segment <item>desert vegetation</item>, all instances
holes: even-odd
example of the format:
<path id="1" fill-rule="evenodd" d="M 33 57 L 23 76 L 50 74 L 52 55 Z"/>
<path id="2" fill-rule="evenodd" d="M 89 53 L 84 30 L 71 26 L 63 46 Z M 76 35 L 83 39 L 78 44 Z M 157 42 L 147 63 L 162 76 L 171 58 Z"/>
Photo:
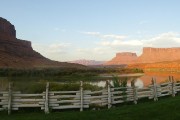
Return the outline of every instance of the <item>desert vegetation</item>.
<path id="1" fill-rule="evenodd" d="M 106 67 L 102 68 L 85 68 L 81 69 L 69 68 L 56 68 L 30 69 L 21 69 L 5 68 L 1 68 L 0 71 L 0 77 L 7 77 L 12 81 L 36 81 L 40 80 L 55 81 L 76 81 L 85 80 L 87 81 L 92 80 L 96 80 L 101 79 L 99 75 L 102 74 L 118 74 L 139 73 L 143 73 L 143 70 L 134 68 L 111 68 Z"/>

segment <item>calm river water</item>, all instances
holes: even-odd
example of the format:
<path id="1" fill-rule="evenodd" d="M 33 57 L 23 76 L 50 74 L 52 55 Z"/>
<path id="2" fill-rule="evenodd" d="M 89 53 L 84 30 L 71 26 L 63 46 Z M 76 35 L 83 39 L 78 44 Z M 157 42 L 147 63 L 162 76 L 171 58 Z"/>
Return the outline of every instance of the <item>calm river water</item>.
<path id="1" fill-rule="evenodd" d="M 156 78 L 156 82 L 159 83 L 167 82 L 169 78 L 169 76 L 173 76 L 174 78 L 174 80 L 179 81 L 180 81 L 180 72 L 179 74 L 177 73 L 146 73 L 142 74 L 126 74 L 117 76 L 120 78 L 118 79 L 126 79 L 128 80 L 127 85 L 130 86 L 131 86 L 131 81 L 134 80 L 135 80 L 135 86 L 139 87 L 140 88 L 147 86 L 151 84 L 151 81 L 153 77 Z M 96 82 L 91 82 L 91 84 L 103 87 L 106 85 L 106 81 L 102 81 L 104 80 Z M 108 77 L 110 82 L 111 82 L 112 86 L 113 85 L 112 78 L 113 80 L 112 76 L 105 76 L 103 77 Z"/>
<path id="2" fill-rule="evenodd" d="M 131 86 L 131 81 L 134 80 L 135 80 L 135 86 L 139 87 L 140 88 L 147 86 L 151 84 L 152 77 L 155 77 L 157 82 L 158 83 L 167 82 L 169 77 L 169 76 L 173 76 L 175 81 L 180 81 L 180 73 L 178 74 L 179 73 L 174 74 L 176 73 L 145 73 L 143 74 L 128 74 L 118 75 L 119 80 L 120 79 L 124 79 L 128 80 L 127 85 L 130 86 Z M 99 81 L 95 81 L 91 82 L 87 81 L 86 83 L 91 83 L 89 84 L 96 85 L 101 87 L 105 87 L 106 83 L 105 79 L 104 81 L 105 77 L 107 81 L 107 78 L 113 86 L 112 78 L 113 79 L 112 75 L 103 75 L 102 78 L 103 79 Z M 0 78 L 0 90 L 3 90 L 8 88 L 8 80 L 5 78 Z M 55 82 L 60 84 L 64 82 Z"/>

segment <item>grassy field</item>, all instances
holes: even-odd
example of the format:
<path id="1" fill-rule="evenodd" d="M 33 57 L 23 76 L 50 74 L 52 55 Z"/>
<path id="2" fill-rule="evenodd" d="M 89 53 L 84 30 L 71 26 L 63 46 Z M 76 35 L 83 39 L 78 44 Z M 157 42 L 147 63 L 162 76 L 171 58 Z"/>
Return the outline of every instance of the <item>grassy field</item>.
<path id="1" fill-rule="evenodd" d="M 150 101 L 138 103 L 137 105 L 122 105 L 115 108 L 99 110 L 97 111 L 89 111 L 91 110 L 81 112 L 77 111 L 55 112 L 53 112 L 47 115 L 41 112 L 24 112 L 12 113 L 14 114 L 8 116 L 7 113 L 1 112 L 0 115 L 0 120 L 179 120 L 180 118 L 180 96 L 177 96 L 173 98 L 171 97 L 167 98 L 163 98 L 156 102 Z"/>

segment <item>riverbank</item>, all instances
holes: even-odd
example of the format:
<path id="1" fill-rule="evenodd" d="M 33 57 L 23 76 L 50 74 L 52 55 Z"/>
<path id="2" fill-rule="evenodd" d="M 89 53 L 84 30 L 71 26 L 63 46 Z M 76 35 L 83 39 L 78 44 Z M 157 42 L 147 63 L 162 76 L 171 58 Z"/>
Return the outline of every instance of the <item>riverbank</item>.
<path id="1" fill-rule="evenodd" d="M 130 73 L 128 74 L 100 74 L 99 76 L 103 78 L 113 78 L 114 76 L 122 78 L 120 77 L 139 77 L 145 75 L 144 73 Z"/>

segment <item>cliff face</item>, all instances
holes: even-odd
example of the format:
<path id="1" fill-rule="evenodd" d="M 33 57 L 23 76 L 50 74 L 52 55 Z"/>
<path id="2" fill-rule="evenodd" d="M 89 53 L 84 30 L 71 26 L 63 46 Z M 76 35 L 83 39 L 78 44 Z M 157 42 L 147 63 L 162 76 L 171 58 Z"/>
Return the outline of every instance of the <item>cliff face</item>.
<path id="1" fill-rule="evenodd" d="M 43 58 L 41 57 L 43 56 L 41 56 L 34 51 L 33 50 L 31 46 L 31 42 L 29 41 L 21 40 L 16 38 L 16 31 L 14 25 L 13 26 L 10 22 L 3 18 L 0 18 L 0 50 L 1 52 L 5 52 L 11 54 L 13 56 L 34 56 Z"/>
<path id="2" fill-rule="evenodd" d="M 157 48 L 145 47 L 144 49 L 143 47 L 143 52 L 141 56 L 139 56 L 136 62 L 137 63 L 153 63 L 157 62 L 170 61 L 180 60 L 180 47 L 178 48 Z"/>
<path id="3" fill-rule="evenodd" d="M 50 60 L 46 58 L 37 52 L 33 50 L 32 46 L 30 41 L 21 40 L 16 38 L 16 31 L 14 25 L 13 25 L 8 21 L 5 19 L 0 17 L 0 67 L 4 67 L 19 68 L 25 68 L 44 67 L 82 67 L 84 66 L 74 64 L 58 62 Z"/>
<path id="4" fill-rule="evenodd" d="M 180 48 L 153 48 L 147 47 L 149 48 L 143 48 L 143 52 L 141 56 L 139 56 L 137 60 L 132 64 L 128 65 L 128 67 L 133 68 L 139 68 L 144 69 L 144 71 L 163 71 L 167 72 L 172 71 L 179 71 L 180 67 Z"/>
<path id="5" fill-rule="evenodd" d="M 165 62 L 151 63 L 143 63 L 131 64 L 127 66 L 130 68 L 138 68 L 142 69 L 146 72 L 166 72 L 171 73 L 176 72 L 180 72 L 180 60 L 176 61 L 169 61 Z"/>
<path id="6" fill-rule="evenodd" d="M 32 56 L 37 57 L 42 57 L 40 58 L 44 57 L 40 55 L 32 49 L 31 44 L 31 42 L 23 40 L 18 39 L 14 40 L 5 40 L 1 38 L 0 39 L 0 50 L 1 52 L 5 52 L 10 54 L 14 56 L 29 56 L 34 57 Z"/>
<path id="7" fill-rule="evenodd" d="M 144 47 L 143 49 L 143 53 L 138 58 L 136 54 L 137 53 L 131 53 L 127 52 L 121 53 L 117 53 L 115 57 L 110 61 L 104 64 L 107 65 L 111 65 L 128 64 L 133 64 L 128 66 L 132 66 L 136 67 L 143 68 L 146 66 L 146 68 L 155 67 L 155 66 L 159 67 L 160 66 L 158 65 L 163 66 L 162 64 L 166 64 L 163 62 L 171 62 L 180 60 L 180 47 L 174 48 L 158 48 Z M 147 64 L 149 63 L 154 63 L 152 64 Z M 169 65 L 172 63 L 168 63 Z M 159 63 L 161 64 L 156 64 Z"/>
<path id="8" fill-rule="evenodd" d="M 137 57 L 136 53 L 127 52 L 123 52 L 121 53 L 117 53 L 115 57 L 111 60 L 105 63 L 105 65 L 118 65 L 125 64 L 129 64 L 136 60 L 137 58 Z"/>
<path id="9" fill-rule="evenodd" d="M 16 38 L 16 31 L 14 25 L 13 25 L 8 21 L 5 19 L 0 17 L 0 38 L 4 40 L 15 40 Z"/>

